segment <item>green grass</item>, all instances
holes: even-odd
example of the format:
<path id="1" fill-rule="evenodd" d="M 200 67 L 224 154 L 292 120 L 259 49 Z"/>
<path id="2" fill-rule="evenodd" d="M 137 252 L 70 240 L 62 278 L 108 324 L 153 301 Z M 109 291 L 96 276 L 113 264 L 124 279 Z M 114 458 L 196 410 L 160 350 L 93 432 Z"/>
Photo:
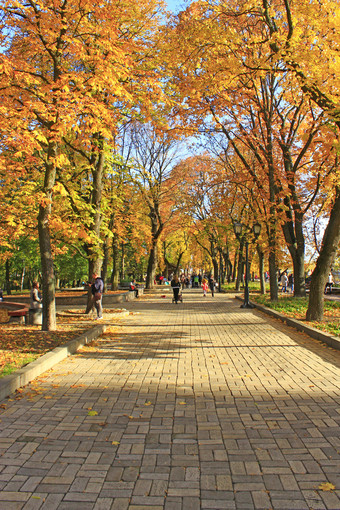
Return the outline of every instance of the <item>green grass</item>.
<path id="1" fill-rule="evenodd" d="M 279 300 L 275 302 L 270 301 L 269 293 L 265 295 L 259 294 L 260 288 L 260 282 L 249 282 L 250 300 L 257 303 L 272 309 L 289 317 L 299 320 L 305 321 L 305 318 L 308 305 L 308 298 L 298 298 L 288 294 L 283 295 L 279 294 Z M 336 336 L 340 336 L 340 302 L 325 299 L 324 304 L 324 320 L 321 322 L 312 321 L 309 325 L 324 331 Z M 222 290 L 226 292 L 235 292 L 235 283 L 222 284 Z M 269 283 L 266 283 L 266 291 L 269 292 Z M 244 288 L 241 286 L 240 292 L 244 293 Z"/>
<path id="2" fill-rule="evenodd" d="M 22 358 L 16 363 L 8 363 L 1 369 L 0 374 L 0 378 L 1 378 L 8 375 L 34 361 L 39 356 L 27 356 L 23 358 Z"/>
<path id="3" fill-rule="evenodd" d="M 270 297 L 267 295 L 256 295 L 254 294 L 250 296 L 251 300 L 295 319 L 305 321 L 305 317 L 308 305 L 308 298 L 300 298 L 292 296 L 279 296 L 279 300 L 275 302 L 270 301 Z M 336 336 L 340 336 L 340 302 L 336 301 L 324 300 L 324 320 L 321 322 L 311 321 L 310 324 L 314 327 Z"/>

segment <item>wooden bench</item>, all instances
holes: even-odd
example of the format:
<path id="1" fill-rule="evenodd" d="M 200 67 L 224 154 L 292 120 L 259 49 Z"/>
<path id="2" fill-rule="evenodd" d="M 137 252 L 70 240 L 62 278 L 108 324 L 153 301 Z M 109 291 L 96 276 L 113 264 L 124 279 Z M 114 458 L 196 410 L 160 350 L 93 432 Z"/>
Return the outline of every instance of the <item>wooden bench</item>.
<path id="1" fill-rule="evenodd" d="M 0 308 L 6 309 L 9 317 L 9 322 L 17 320 L 21 323 L 27 323 L 28 305 L 22 303 L 18 303 L 2 301 L 1 303 L 0 301 Z"/>

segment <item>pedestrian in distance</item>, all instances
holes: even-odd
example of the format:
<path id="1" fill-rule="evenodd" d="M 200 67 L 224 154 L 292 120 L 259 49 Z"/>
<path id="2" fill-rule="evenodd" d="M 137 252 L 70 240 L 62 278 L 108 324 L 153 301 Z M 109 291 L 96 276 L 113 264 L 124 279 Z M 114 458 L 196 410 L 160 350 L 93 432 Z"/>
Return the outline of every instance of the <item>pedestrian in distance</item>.
<path id="1" fill-rule="evenodd" d="M 179 279 L 177 275 L 175 275 L 171 281 L 171 286 L 173 290 L 173 297 L 176 304 L 178 304 L 179 299 L 180 287 L 181 286 L 180 283 Z"/>
<path id="2" fill-rule="evenodd" d="M 30 293 L 30 310 L 34 310 L 42 308 L 42 296 L 39 289 L 39 284 L 37 281 L 33 281 L 32 287 Z"/>
<path id="3" fill-rule="evenodd" d="M 283 292 L 285 293 L 287 292 L 288 278 L 286 272 L 284 272 L 281 276 L 280 283 L 281 281 L 281 288 L 283 294 Z"/>
<path id="4" fill-rule="evenodd" d="M 92 278 L 91 290 L 92 296 L 92 303 L 95 308 L 97 312 L 97 315 L 96 320 L 102 319 L 103 318 L 102 313 L 102 296 L 104 288 L 104 283 L 97 273 L 93 273 Z"/>
<path id="5" fill-rule="evenodd" d="M 207 292 L 209 288 L 208 284 L 208 280 L 207 282 L 206 278 L 203 278 L 202 282 L 203 296 L 204 297 L 208 296 L 207 295 Z"/>
<path id="6" fill-rule="evenodd" d="M 215 286 L 215 282 L 213 277 L 211 275 L 209 278 L 209 285 L 211 292 L 213 298 L 214 296 Z"/>
<path id="7" fill-rule="evenodd" d="M 328 276 L 327 282 L 325 288 L 324 292 L 326 295 L 328 291 L 330 295 L 332 292 L 332 287 L 334 282 L 333 280 L 333 276 L 331 272 L 330 272 Z"/>
<path id="8" fill-rule="evenodd" d="M 293 273 L 290 273 L 289 277 L 288 278 L 288 286 L 290 287 L 291 291 L 292 294 L 294 291 L 294 277 Z"/>

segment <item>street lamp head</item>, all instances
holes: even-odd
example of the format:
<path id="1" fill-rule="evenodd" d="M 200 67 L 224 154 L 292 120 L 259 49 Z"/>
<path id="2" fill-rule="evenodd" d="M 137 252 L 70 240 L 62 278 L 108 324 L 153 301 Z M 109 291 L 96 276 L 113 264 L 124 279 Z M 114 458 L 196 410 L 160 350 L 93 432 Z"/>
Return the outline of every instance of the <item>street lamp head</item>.
<path id="1" fill-rule="evenodd" d="M 253 231 L 256 238 L 260 235 L 261 229 L 261 224 L 257 223 L 256 222 L 253 226 Z"/>
<path id="2" fill-rule="evenodd" d="M 236 237 L 239 237 L 241 235 L 242 231 L 242 224 L 239 222 L 234 222 L 234 230 Z"/>

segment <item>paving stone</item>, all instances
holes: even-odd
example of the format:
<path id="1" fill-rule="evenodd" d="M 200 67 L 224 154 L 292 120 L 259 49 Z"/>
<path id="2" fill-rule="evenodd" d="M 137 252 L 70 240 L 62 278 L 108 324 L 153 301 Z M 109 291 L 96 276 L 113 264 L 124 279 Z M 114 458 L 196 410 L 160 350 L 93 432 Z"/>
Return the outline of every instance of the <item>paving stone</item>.
<path id="1" fill-rule="evenodd" d="M 20 400 L 6 401 L 6 409 L 0 409 L 0 510 L 73 510 L 202 510 L 209 509 L 224 510 L 302 510 L 312 508 L 320 510 L 340 510 L 339 492 L 323 492 L 317 488 L 323 480 L 340 485 L 340 417 L 339 413 L 340 375 L 340 352 L 331 349 L 254 310 L 240 309 L 240 303 L 224 293 L 204 301 L 200 292 L 189 291 L 181 306 L 173 307 L 168 301 L 155 296 L 125 305 L 135 313 L 125 318 L 95 347 L 69 357 L 50 370 L 39 384 L 45 391 L 30 398 L 34 384 L 23 389 Z M 97 411 L 96 417 L 88 415 L 89 408 Z"/>

